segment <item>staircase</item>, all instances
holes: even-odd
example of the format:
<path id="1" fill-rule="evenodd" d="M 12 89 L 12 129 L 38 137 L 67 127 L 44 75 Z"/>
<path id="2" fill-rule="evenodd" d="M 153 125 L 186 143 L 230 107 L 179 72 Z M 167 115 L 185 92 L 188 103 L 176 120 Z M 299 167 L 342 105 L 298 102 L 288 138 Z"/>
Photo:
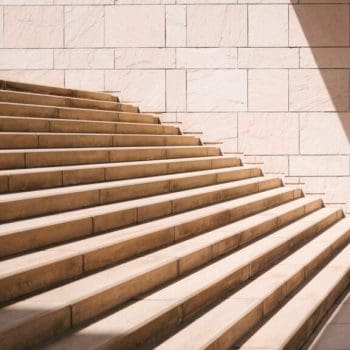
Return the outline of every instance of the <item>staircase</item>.
<path id="1" fill-rule="evenodd" d="M 299 188 L 284 187 L 280 178 L 264 176 L 258 167 L 242 165 L 239 158 L 223 155 L 218 147 L 203 144 L 198 137 L 183 134 L 176 126 L 161 124 L 157 116 L 141 113 L 133 106 L 120 103 L 116 97 L 106 94 L 4 81 L 0 83 L 0 349 L 120 349 L 143 348 L 172 349 L 223 349 L 233 347 L 245 349 L 300 349 L 339 297 L 350 287 L 350 220 L 338 209 L 324 207 L 320 199 L 305 197 Z"/>

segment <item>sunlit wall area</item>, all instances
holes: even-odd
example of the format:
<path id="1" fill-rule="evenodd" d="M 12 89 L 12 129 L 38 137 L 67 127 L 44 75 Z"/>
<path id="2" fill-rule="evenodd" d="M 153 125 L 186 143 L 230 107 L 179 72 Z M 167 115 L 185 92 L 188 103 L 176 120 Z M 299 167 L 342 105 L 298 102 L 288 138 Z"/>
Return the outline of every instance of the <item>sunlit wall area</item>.
<path id="1" fill-rule="evenodd" d="M 142 110 L 160 113 L 165 121 L 182 122 L 183 129 L 189 132 L 204 131 L 203 140 L 218 141 L 225 152 L 240 152 L 246 162 L 262 162 L 266 173 L 284 173 L 288 182 L 302 182 L 306 192 L 322 194 L 328 203 L 343 205 L 350 200 L 350 0 L 308 0 L 118 0 L 0 0 L 0 78 L 79 88 L 108 91 L 118 94 L 122 100 L 141 105 Z"/>

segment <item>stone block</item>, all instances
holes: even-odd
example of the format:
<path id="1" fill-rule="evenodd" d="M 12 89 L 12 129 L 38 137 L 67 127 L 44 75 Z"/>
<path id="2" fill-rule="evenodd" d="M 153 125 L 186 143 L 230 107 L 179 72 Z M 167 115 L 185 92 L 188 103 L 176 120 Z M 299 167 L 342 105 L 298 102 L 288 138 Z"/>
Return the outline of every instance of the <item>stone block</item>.
<path id="1" fill-rule="evenodd" d="M 289 85 L 290 96 L 289 103 L 290 110 L 295 111 L 347 111 L 349 108 L 349 75 L 347 70 L 321 69 L 323 70 L 309 69 L 303 69 L 299 70 L 290 70 Z"/>
<path id="2" fill-rule="evenodd" d="M 4 47 L 11 48 L 46 48 L 63 47 L 63 8 L 59 6 L 9 6 L 4 8 Z"/>
<path id="3" fill-rule="evenodd" d="M 248 40 L 249 46 L 264 47 L 271 47 L 288 46 L 288 5 L 251 5 L 248 12 L 249 20 L 249 27 Z"/>
<path id="4" fill-rule="evenodd" d="M 247 42 L 247 19 L 246 6 L 240 5 L 191 5 L 187 7 L 187 35 L 188 47 L 223 47 L 246 46 Z"/>
<path id="5" fill-rule="evenodd" d="M 288 70 L 250 70 L 248 74 L 248 109 L 251 111 L 288 111 Z"/>
<path id="6" fill-rule="evenodd" d="M 115 68 L 139 69 L 142 68 L 175 68 L 175 49 L 167 48 L 117 48 L 115 51 Z"/>
<path id="7" fill-rule="evenodd" d="M 102 47 L 104 44 L 104 6 L 68 6 L 65 9 L 65 47 Z"/>
<path id="8" fill-rule="evenodd" d="M 165 44 L 165 25 L 164 6 L 127 5 L 123 6 L 107 6 L 105 9 L 105 25 L 106 31 L 105 36 L 106 46 L 123 47 L 163 47 Z"/>
<path id="9" fill-rule="evenodd" d="M 0 69 L 4 70 L 8 69 L 12 70 L 21 69 L 25 70 L 30 69 L 53 69 L 53 50 L 49 49 L 0 49 Z"/>
<path id="10" fill-rule="evenodd" d="M 247 76 L 246 71 L 242 70 L 188 70 L 187 75 L 187 103 L 188 111 L 198 112 L 219 111 L 242 111 L 246 110 L 247 104 Z"/>
<path id="11" fill-rule="evenodd" d="M 65 87 L 79 89 L 97 91 L 104 91 L 104 70 L 65 70 Z"/>
<path id="12" fill-rule="evenodd" d="M 239 113 L 238 131 L 239 139 L 239 151 L 249 155 L 276 155 L 299 154 L 299 134 L 298 115 L 293 113 Z"/>
<path id="13" fill-rule="evenodd" d="M 166 73 L 166 109 L 168 112 L 185 111 L 186 109 L 186 70 L 167 70 Z"/>
<path id="14" fill-rule="evenodd" d="M 171 5 L 166 7 L 166 47 L 180 47 L 186 46 L 186 6 L 175 5 Z"/>
<path id="15" fill-rule="evenodd" d="M 237 49 L 233 48 L 179 48 L 176 53 L 177 55 L 176 60 L 177 68 L 237 68 Z"/>
<path id="16" fill-rule="evenodd" d="M 60 69 L 93 69 L 110 68 L 114 68 L 114 49 L 59 49 L 54 51 L 54 58 L 55 68 Z"/>

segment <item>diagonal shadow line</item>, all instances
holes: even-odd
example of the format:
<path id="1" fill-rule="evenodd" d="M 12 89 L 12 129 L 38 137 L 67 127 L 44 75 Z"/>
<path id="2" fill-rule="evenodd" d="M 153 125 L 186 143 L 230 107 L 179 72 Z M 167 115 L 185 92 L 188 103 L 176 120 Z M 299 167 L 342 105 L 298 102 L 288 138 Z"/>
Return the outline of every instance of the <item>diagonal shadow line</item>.
<path id="1" fill-rule="evenodd" d="M 350 57 L 350 9 L 349 4 L 292 4 L 291 9 L 294 13 L 299 23 L 295 25 L 290 20 L 290 30 L 298 30 L 295 26 L 299 25 L 303 33 L 298 33 L 306 38 L 307 44 L 300 42 L 291 42 L 290 47 L 300 47 L 302 51 L 305 46 L 307 56 L 307 50 L 311 50 L 311 53 L 314 64 L 306 65 L 305 68 L 317 69 L 322 79 L 329 96 L 329 100 L 324 102 L 324 106 L 319 108 L 318 111 L 323 112 L 331 112 L 336 113 L 339 120 L 348 144 L 348 151 L 350 152 Z M 300 102 L 299 109 L 308 113 L 313 110 L 317 110 L 317 106 L 308 106 Z M 312 86 L 307 84 L 303 87 L 309 97 L 313 94 L 317 94 L 317 91 L 306 91 L 312 89 Z M 331 142 L 335 139 L 343 135 L 330 135 L 329 139 L 324 142 Z M 303 61 L 303 55 L 301 54 L 301 64 Z"/>

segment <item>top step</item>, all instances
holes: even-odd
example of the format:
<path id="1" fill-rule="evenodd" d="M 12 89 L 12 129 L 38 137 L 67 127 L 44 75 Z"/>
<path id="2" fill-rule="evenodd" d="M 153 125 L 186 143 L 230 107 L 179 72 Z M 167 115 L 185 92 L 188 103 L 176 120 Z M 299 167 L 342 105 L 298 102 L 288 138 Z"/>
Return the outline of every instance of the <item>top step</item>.
<path id="1" fill-rule="evenodd" d="M 10 81 L 0 80 L 0 89 L 4 90 L 8 90 L 34 93 L 60 96 L 80 98 L 91 99 L 103 101 L 115 102 L 119 102 L 118 97 L 105 93 L 98 92 L 94 92 L 82 90 L 56 87 L 41 85 Z"/>

